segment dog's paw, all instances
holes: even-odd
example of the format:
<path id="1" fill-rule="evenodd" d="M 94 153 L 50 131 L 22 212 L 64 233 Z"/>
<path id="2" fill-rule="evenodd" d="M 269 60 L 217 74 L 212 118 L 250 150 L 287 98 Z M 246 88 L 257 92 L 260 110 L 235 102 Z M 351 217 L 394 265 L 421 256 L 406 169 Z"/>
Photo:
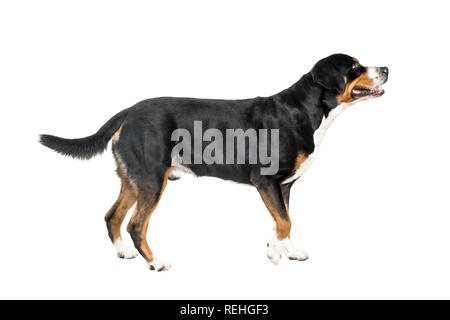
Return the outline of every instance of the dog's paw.
<path id="1" fill-rule="evenodd" d="M 308 259 L 309 257 L 309 255 L 302 249 L 298 248 L 293 251 L 294 252 L 289 252 L 287 255 L 290 260 L 304 261 Z"/>
<path id="2" fill-rule="evenodd" d="M 122 259 L 132 259 L 137 257 L 138 256 L 138 252 L 136 249 L 130 248 L 126 248 L 122 251 L 117 253 L 117 256 Z"/>
<path id="3" fill-rule="evenodd" d="M 158 259 L 154 257 L 152 261 L 148 263 L 149 269 L 160 272 L 158 271 L 167 271 L 171 268 L 171 264 L 166 261 Z"/>
<path id="4" fill-rule="evenodd" d="M 138 252 L 136 249 L 132 248 L 130 248 L 124 245 L 121 239 L 119 239 L 115 241 L 114 245 L 116 249 L 117 253 L 117 256 L 122 259 L 132 259 L 138 256 Z"/>
<path id="5" fill-rule="evenodd" d="M 275 243 L 269 242 L 267 245 L 268 248 L 267 249 L 266 254 L 269 259 L 273 264 L 278 265 L 279 262 L 282 257 L 282 247 Z"/>
<path id="6" fill-rule="evenodd" d="M 267 256 L 271 262 L 277 265 L 284 254 L 288 259 L 292 260 L 303 261 L 309 258 L 308 254 L 303 250 L 299 248 L 296 248 L 290 238 L 286 238 L 282 240 L 278 240 L 275 236 L 267 245 L 267 250 L 266 252 Z"/>

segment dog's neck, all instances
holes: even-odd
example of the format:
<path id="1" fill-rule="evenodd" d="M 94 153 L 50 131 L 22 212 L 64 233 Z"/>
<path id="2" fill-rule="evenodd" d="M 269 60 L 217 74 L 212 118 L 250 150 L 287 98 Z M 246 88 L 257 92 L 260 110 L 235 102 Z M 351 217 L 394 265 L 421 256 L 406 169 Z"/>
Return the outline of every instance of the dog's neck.
<path id="1" fill-rule="evenodd" d="M 316 131 L 321 125 L 322 121 L 329 119 L 331 123 L 341 111 L 345 109 L 345 104 L 341 105 L 337 104 L 336 94 L 332 91 L 326 89 L 320 85 L 313 82 L 311 74 L 307 73 L 299 80 L 290 87 L 275 95 L 280 97 L 289 107 L 300 109 L 304 111 L 309 116 L 313 131 Z"/>

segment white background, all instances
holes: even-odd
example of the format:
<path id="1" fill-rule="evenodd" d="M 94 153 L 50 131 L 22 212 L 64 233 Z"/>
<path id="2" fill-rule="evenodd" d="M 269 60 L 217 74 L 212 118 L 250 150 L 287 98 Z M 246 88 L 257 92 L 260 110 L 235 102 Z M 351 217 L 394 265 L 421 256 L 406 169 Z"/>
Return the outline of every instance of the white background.
<path id="1" fill-rule="evenodd" d="M 248 298 L 294 299 L 315 298 L 450 298 L 450 249 L 448 120 L 450 113 L 448 94 L 448 9 L 445 2 L 357 1 L 163 1 L 17 1 L 2 2 L 0 6 L 0 76 L 1 136 L 0 298 Z M 47 133 L 74 138 L 92 134 L 115 113 L 143 99 L 160 96 L 187 96 L 211 98 L 242 98 L 271 95 L 291 85 L 319 59 L 338 51 L 357 57 L 363 65 L 389 66 L 390 76 L 384 97 L 354 105 L 333 124 L 310 171 L 293 187 L 291 195 L 292 239 L 312 256 L 307 262 L 283 260 L 275 267 L 265 256 L 266 243 L 272 236 L 272 220 L 254 188 L 210 178 L 191 178 L 169 183 L 150 224 L 148 239 L 156 256 L 170 261 L 174 267 L 167 273 L 150 272 L 142 258 L 119 261 L 107 235 L 103 217 L 117 197 L 120 185 L 110 151 L 88 162 L 62 157 L 37 143 L 38 134 Z M 129 235 L 123 230 L 124 240 L 131 245 Z"/>

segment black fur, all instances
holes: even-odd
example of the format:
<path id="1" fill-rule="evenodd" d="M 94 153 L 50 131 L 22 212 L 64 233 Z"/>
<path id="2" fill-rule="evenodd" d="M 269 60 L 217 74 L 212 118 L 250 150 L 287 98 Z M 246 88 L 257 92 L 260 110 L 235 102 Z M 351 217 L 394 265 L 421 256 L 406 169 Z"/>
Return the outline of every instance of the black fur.
<path id="1" fill-rule="evenodd" d="M 350 69 L 354 62 L 353 60 L 345 59 L 340 55 L 334 55 L 329 57 L 328 57 L 321 60 L 315 65 L 311 71 L 311 74 L 314 82 L 319 84 L 327 89 L 336 91 L 339 93 L 343 93 L 345 89 L 346 85 L 344 78 L 348 71 Z"/>
<path id="2" fill-rule="evenodd" d="M 107 122 L 94 134 L 85 138 L 73 139 L 67 139 L 45 134 L 40 135 L 40 143 L 45 146 L 63 155 L 81 159 L 89 159 L 96 155 L 105 151 L 108 143 L 114 133 L 117 131 L 124 120 L 130 109 L 125 109 L 114 116 Z"/>
<path id="3" fill-rule="evenodd" d="M 82 159 L 88 159 L 104 151 L 109 140 L 122 124 L 124 124 L 119 140 L 114 149 L 121 157 L 128 169 L 128 173 L 132 178 L 141 180 L 150 173 L 159 170 L 163 171 L 171 165 L 171 151 L 175 143 L 171 141 L 171 133 L 178 128 L 184 128 L 192 132 L 194 121 L 203 121 L 203 129 L 216 128 L 224 132 L 228 129 L 279 129 L 280 137 L 280 165 L 278 173 L 264 178 L 279 183 L 291 174 L 298 153 L 311 154 L 314 150 L 313 134 L 329 111 L 337 105 L 336 95 L 342 92 L 345 87 L 344 77 L 352 70 L 353 58 L 342 54 L 337 54 L 321 60 L 297 82 L 289 88 L 273 96 L 239 100 L 223 100 L 163 97 L 145 100 L 128 109 L 124 110 L 113 117 L 94 135 L 79 139 L 66 139 L 42 134 L 40 143 L 62 154 Z M 251 178 L 259 175 L 261 164 L 248 164 L 247 160 L 245 164 L 194 164 L 186 165 L 198 176 L 211 176 L 252 185 Z"/>
<path id="4" fill-rule="evenodd" d="M 337 106 L 339 94 L 344 92 L 349 82 L 358 77 L 365 69 L 361 66 L 355 67 L 355 60 L 348 55 L 336 54 L 321 60 L 297 82 L 286 90 L 271 96 L 239 100 L 223 100 L 164 97 L 145 100 L 115 115 L 92 136 L 79 139 L 65 139 L 48 135 L 41 135 L 40 143 L 62 154 L 82 159 L 88 159 L 104 151 L 108 142 L 121 126 L 120 136 L 113 145 L 113 151 L 120 166 L 118 172 L 122 179 L 122 192 L 132 185 L 132 192 L 137 199 L 136 212 L 131 219 L 127 229 L 131 235 L 135 246 L 148 262 L 152 261 L 153 257 L 145 238 L 145 234 L 149 217 L 155 208 L 162 194 L 172 163 L 171 151 L 177 142 L 171 141 L 172 132 L 180 128 L 187 129 L 193 137 L 194 121 L 202 121 L 203 131 L 210 128 L 219 129 L 225 138 L 226 129 L 275 129 L 279 129 L 279 171 L 273 175 L 262 175 L 260 170 L 263 165 L 259 162 L 251 165 L 248 160 L 249 150 L 244 164 L 183 164 L 199 176 L 210 176 L 255 186 L 276 222 L 278 239 L 288 238 L 291 225 L 289 217 L 289 197 L 290 189 L 294 181 L 285 184 L 281 183 L 292 175 L 299 154 L 306 157 L 315 151 L 314 133 L 331 110 Z M 115 206 L 121 205 L 122 201 L 131 206 L 130 200 L 124 200 L 120 197 L 107 216 L 106 220 L 109 225 L 113 219 L 123 221 L 123 211 L 120 217 L 115 217 Z M 304 257 L 289 256 L 293 259 L 304 259 Z M 113 242 L 117 236 L 110 233 Z M 202 142 L 204 147 L 210 142 Z M 226 145 L 222 153 L 226 155 Z"/>

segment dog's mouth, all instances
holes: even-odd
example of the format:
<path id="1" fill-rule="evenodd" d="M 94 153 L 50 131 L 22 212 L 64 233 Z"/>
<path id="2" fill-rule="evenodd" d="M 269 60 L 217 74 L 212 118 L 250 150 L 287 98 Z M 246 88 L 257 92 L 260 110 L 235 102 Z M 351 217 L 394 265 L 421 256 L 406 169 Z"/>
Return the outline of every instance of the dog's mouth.
<path id="1" fill-rule="evenodd" d="M 372 88 L 368 88 L 360 86 L 356 86 L 351 90 L 351 94 L 353 98 L 372 97 L 378 97 L 384 94 L 384 90 L 381 86 L 377 86 Z"/>

